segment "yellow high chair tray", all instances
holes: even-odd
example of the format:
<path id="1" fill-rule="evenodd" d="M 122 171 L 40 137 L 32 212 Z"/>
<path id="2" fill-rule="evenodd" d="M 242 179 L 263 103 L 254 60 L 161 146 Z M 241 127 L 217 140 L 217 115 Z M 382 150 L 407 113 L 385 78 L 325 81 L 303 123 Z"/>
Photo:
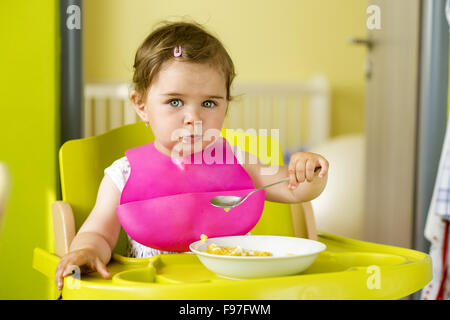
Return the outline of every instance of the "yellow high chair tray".
<path id="1" fill-rule="evenodd" d="M 123 255 L 126 238 L 123 230 L 118 244 L 107 267 L 113 279 L 104 279 L 96 272 L 65 277 L 62 293 L 57 291 L 54 279 L 57 265 L 61 256 L 67 252 L 75 232 L 73 225 L 80 227 L 94 205 L 98 186 L 103 174 L 103 169 L 122 156 L 126 149 L 152 141 L 151 131 L 139 123 L 121 127 L 98 136 L 65 142 L 60 151 L 61 181 L 63 200 L 54 204 L 53 221 L 55 236 L 55 254 L 38 248 L 34 250 L 33 267 L 52 281 L 52 298 L 79 299 L 210 299 L 218 300 L 251 299 L 400 299 L 422 289 L 432 278 L 431 258 L 427 254 L 414 250 L 360 241 L 322 232 L 315 233 L 308 206 L 291 205 L 266 201 L 262 217 L 251 233 L 256 234 L 309 237 L 326 245 L 326 250 L 321 252 L 313 264 L 302 273 L 289 276 L 243 280 L 232 280 L 219 277 L 202 265 L 196 255 L 187 253 L 179 254 L 163 254 L 148 258 L 128 258 Z M 259 150 L 245 150 L 256 154 L 263 162 L 283 166 L 282 154 L 278 142 L 270 137 L 251 135 L 224 129 L 221 134 L 233 145 L 236 139 L 243 150 L 246 145 L 259 145 Z M 262 150 L 265 144 L 256 144 L 261 139 L 267 139 L 270 150 Z M 246 139 L 254 139 L 253 143 L 247 144 Z"/>
<path id="2" fill-rule="evenodd" d="M 327 245 L 327 250 L 320 254 L 315 262 L 304 272 L 298 275 L 247 280 L 230 280 L 219 277 L 204 267 L 194 254 L 164 254 L 149 258 L 128 258 L 115 254 L 108 266 L 113 280 L 105 280 L 96 273 L 83 275 L 79 281 L 75 276 L 65 278 L 62 294 L 64 299 L 210 299 L 218 300 L 249 299 L 399 299 L 415 292 L 427 284 L 432 278 L 430 257 L 423 253 L 411 250 L 353 240 L 324 233 L 319 233 L 319 241 Z M 34 258 L 34 267 L 52 280 L 59 258 L 37 247 Z"/>

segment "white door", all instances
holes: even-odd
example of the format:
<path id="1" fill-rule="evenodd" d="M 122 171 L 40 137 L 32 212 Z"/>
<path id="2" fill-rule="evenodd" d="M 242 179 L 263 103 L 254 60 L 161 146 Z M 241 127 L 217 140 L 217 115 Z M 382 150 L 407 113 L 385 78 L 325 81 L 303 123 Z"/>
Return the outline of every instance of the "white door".
<path id="1" fill-rule="evenodd" d="M 366 95 L 365 129 L 366 135 L 366 176 L 364 233 L 364 240 L 374 242 L 410 248 L 412 247 L 414 223 L 414 190 L 416 151 L 416 124 L 418 100 L 418 81 L 420 38 L 420 0 L 368 0 L 368 19 L 374 19 L 377 13 L 381 23 L 378 28 L 370 30 L 374 26 L 373 20 L 369 20 L 369 31 L 368 72 Z"/>

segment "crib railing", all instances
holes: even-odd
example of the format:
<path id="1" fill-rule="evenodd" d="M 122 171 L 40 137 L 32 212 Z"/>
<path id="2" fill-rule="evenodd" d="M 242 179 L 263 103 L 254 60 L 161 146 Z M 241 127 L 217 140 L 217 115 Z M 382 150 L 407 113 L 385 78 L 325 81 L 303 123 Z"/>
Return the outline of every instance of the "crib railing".
<path id="1" fill-rule="evenodd" d="M 266 134 L 260 129 L 265 129 L 267 134 L 278 137 L 284 151 L 297 150 L 300 146 L 306 148 L 316 145 L 328 139 L 330 130 L 330 92 L 328 82 L 325 76 L 319 75 L 307 81 L 278 83 L 266 82 L 235 82 L 232 88 L 232 94 L 236 98 L 230 103 L 227 116 L 224 121 L 224 127 L 244 131 L 255 130 L 259 134 Z M 113 84 L 100 83 L 102 84 L 87 84 L 84 89 L 83 132 L 85 137 L 97 135 L 119 126 L 140 121 L 129 99 L 130 85 L 125 83 Z"/>

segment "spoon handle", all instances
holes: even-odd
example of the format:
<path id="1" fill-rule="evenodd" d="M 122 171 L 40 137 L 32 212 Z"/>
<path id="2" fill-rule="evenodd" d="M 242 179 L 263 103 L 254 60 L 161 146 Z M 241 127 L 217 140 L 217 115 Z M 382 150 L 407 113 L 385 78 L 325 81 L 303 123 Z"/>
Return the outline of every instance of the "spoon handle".
<path id="1" fill-rule="evenodd" d="M 274 185 L 277 184 L 284 182 L 289 180 L 289 176 L 288 178 L 285 178 L 279 181 L 262 187 L 254 190 L 246 195 L 246 196 L 242 198 L 242 202 L 243 201 L 246 199 L 252 194 L 260 190 Z"/>
<path id="2" fill-rule="evenodd" d="M 252 194 L 262 189 L 278 184 L 289 180 L 289 177 L 285 178 L 279 181 L 262 187 L 254 190 L 248 194 L 247 195 L 245 198 L 246 198 Z"/>
<path id="3" fill-rule="evenodd" d="M 256 192 L 262 189 L 278 184 L 284 182 L 289 181 L 290 178 L 288 177 L 276 182 L 262 187 L 254 190 L 248 194 L 247 195 L 244 199 L 246 198 L 255 192 Z M 314 172 L 317 172 L 319 168 L 320 170 L 321 168 L 322 167 L 319 167 L 315 168 Z"/>
<path id="4" fill-rule="evenodd" d="M 281 183 L 289 180 L 289 177 L 288 177 L 286 178 L 285 178 L 277 182 L 264 186 L 253 191 L 253 192 L 258 191 L 265 188 Z"/>

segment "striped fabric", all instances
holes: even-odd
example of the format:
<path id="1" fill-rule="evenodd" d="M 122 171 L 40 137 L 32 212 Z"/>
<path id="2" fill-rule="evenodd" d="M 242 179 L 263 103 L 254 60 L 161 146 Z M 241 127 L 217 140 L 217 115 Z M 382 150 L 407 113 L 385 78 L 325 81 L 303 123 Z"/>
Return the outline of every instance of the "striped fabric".
<path id="1" fill-rule="evenodd" d="M 450 151 L 449 144 L 450 146 L 450 141 L 446 141 L 444 145 L 443 155 L 441 158 L 442 165 L 441 170 L 437 178 L 437 194 L 435 200 L 434 209 L 434 213 L 447 220 L 450 220 Z M 448 140 L 449 136 L 445 138 Z"/>
<path id="2" fill-rule="evenodd" d="M 426 238 L 431 242 L 430 252 L 433 268 L 433 279 L 422 289 L 421 300 L 450 300 L 450 239 L 449 235 L 450 211 L 450 129 L 449 127 L 450 123 L 448 120 L 446 133 L 443 146 L 437 175 L 432 198 L 429 209 L 424 233 Z"/>

